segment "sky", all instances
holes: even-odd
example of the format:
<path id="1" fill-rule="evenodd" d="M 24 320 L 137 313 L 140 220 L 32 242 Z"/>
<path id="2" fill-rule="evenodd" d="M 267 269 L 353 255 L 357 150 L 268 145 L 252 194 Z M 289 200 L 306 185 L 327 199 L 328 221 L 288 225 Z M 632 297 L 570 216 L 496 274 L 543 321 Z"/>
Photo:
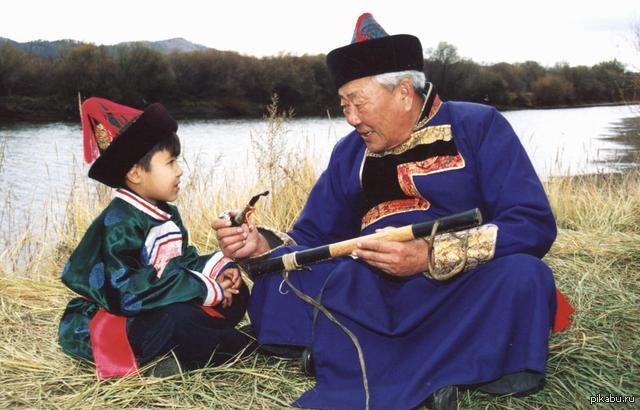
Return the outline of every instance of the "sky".
<path id="1" fill-rule="evenodd" d="M 444 41 L 456 46 L 459 56 L 481 63 L 536 61 L 546 66 L 564 63 L 571 65 L 591 65 L 616 59 L 634 71 L 640 71 L 640 51 L 634 47 L 634 28 L 640 27 L 640 0 L 613 0 L 592 2 L 571 0 L 500 1 L 496 0 L 472 1 L 415 1 L 371 0 L 367 1 L 329 0 L 316 1 L 184 0 L 169 2 L 141 0 L 112 0 L 94 1 L 60 0 L 56 1 L 11 0 L 3 2 L 0 12 L 0 36 L 17 41 L 72 39 L 91 43 L 108 45 L 126 41 L 148 40 L 153 41 L 182 37 L 194 43 L 221 50 L 231 50 L 250 55 L 265 56 L 287 53 L 298 55 L 326 53 L 350 42 L 356 20 L 361 13 L 369 11 L 389 34 L 409 33 L 419 37 L 426 53 Z"/>

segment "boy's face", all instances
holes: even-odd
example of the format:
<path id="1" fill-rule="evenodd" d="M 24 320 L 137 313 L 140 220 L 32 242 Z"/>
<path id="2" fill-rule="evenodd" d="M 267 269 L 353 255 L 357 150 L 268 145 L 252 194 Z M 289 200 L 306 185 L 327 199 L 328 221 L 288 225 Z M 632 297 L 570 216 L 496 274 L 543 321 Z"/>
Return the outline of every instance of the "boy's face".
<path id="1" fill-rule="evenodd" d="M 129 185 L 138 194 L 148 201 L 155 204 L 160 201 L 169 202 L 176 200 L 178 195 L 179 189 L 180 178 L 183 172 L 179 165 L 176 157 L 172 156 L 168 150 L 162 150 L 155 153 L 151 158 L 149 172 L 136 165 L 139 178 L 133 185 Z"/>

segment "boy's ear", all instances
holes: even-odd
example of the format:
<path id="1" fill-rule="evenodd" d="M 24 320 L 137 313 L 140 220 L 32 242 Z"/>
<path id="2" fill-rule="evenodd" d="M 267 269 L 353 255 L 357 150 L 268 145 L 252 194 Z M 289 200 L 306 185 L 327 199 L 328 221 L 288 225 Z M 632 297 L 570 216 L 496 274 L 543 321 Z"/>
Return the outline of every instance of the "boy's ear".
<path id="1" fill-rule="evenodd" d="M 127 181 L 128 181 L 133 184 L 139 184 L 142 180 L 142 171 L 143 171 L 139 164 L 136 164 L 132 166 L 132 167 L 127 173 L 125 177 Z"/>

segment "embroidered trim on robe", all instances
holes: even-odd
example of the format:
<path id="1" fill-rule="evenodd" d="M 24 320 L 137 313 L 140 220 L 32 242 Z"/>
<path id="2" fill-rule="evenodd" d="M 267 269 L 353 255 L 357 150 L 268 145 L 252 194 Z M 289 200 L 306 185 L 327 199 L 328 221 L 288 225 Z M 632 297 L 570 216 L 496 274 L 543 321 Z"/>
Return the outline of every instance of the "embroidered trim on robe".
<path id="1" fill-rule="evenodd" d="M 145 247 L 147 258 L 145 263 L 155 267 L 157 271 L 157 278 L 161 276 L 168 262 L 173 258 L 182 254 L 182 235 L 177 225 L 173 221 L 169 221 L 161 225 L 155 227 L 150 230 L 145 241 Z"/>
<path id="2" fill-rule="evenodd" d="M 445 124 L 443 125 L 429 126 L 412 132 L 410 136 L 406 141 L 390 150 L 378 153 L 374 153 L 367 150 L 367 156 L 374 157 L 381 157 L 392 154 L 395 155 L 401 154 L 419 145 L 430 144 L 439 141 L 448 142 L 452 140 L 451 124 Z"/>
<path id="3" fill-rule="evenodd" d="M 415 184 L 413 177 L 419 175 L 427 175 L 445 171 L 464 168 L 465 164 L 464 158 L 459 154 L 452 156 L 439 156 L 428 158 L 423 161 L 400 164 L 397 168 L 398 172 L 398 180 L 401 188 L 408 196 L 417 197 L 422 197 Z"/>
<path id="4" fill-rule="evenodd" d="M 493 259 L 496 246 L 498 227 L 492 224 L 488 224 L 478 227 L 466 230 L 438 235 L 434 238 L 433 253 L 434 268 L 432 273 L 427 272 L 433 279 L 440 280 L 448 279 L 462 272 L 470 270 L 481 264 Z M 466 262 L 462 265 L 465 255 L 465 242 L 468 240 L 466 256 Z"/>
<path id="5" fill-rule="evenodd" d="M 114 196 L 123 200 L 133 206 L 137 209 L 154 218 L 160 220 L 168 221 L 171 219 L 171 215 L 157 207 L 135 194 L 129 191 L 119 188 L 114 191 Z"/>
<path id="6" fill-rule="evenodd" d="M 429 210 L 430 204 L 426 199 L 420 198 L 411 198 L 409 199 L 402 199 L 385 202 L 380 204 L 368 211 L 362 219 L 361 229 L 363 230 L 371 224 L 387 216 L 395 214 L 417 210 Z"/>

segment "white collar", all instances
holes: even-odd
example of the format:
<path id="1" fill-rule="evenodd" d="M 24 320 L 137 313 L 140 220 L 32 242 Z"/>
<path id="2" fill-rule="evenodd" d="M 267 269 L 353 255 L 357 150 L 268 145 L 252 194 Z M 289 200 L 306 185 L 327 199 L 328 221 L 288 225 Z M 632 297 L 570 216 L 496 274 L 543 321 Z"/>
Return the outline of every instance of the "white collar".
<path id="1" fill-rule="evenodd" d="M 122 188 L 116 188 L 114 194 L 115 198 L 119 198 L 133 206 L 137 209 L 154 218 L 155 219 L 163 221 L 167 221 L 171 219 L 171 215 L 146 200 L 133 192 Z"/>

